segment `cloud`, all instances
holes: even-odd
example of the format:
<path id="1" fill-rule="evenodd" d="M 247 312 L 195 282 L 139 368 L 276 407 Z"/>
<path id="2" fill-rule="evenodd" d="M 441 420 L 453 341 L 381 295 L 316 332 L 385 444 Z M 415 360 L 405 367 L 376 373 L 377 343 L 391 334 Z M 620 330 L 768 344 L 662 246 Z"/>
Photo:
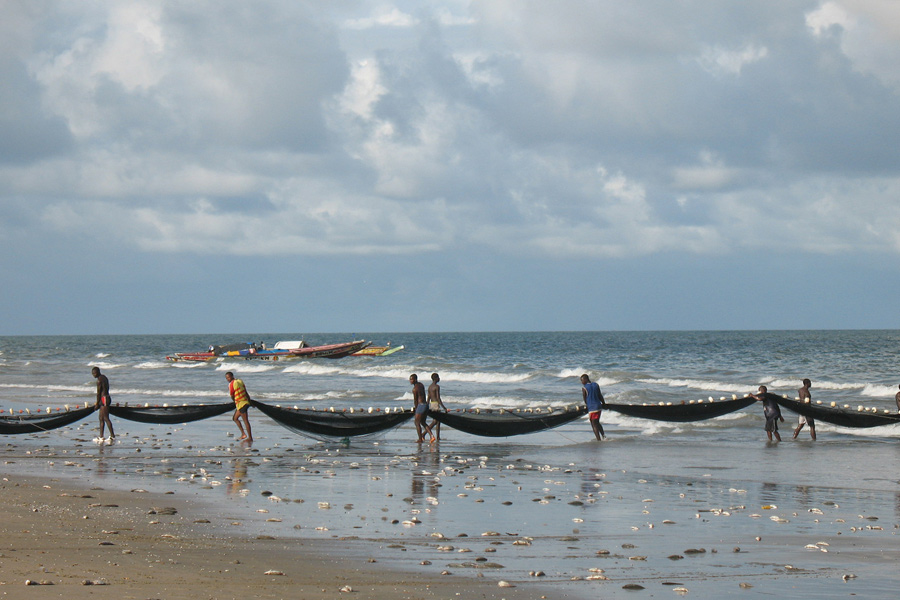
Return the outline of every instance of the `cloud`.
<path id="1" fill-rule="evenodd" d="M 820 39 L 837 38 L 843 53 L 859 72 L 872 75 L 896 91 L 900 91 L 900 6 L 889 0 L 835 0 L 825 2 L 806 14 L 806 24 L 815 36 Z"/>
<path id="2" fill-rule="evenodd" d="M 91 223 L 102 223 L 123 244 L 145 252 L 253 255 L 345 255 L 439 253 L 476 248 L 506 256 L 624 257 L 673 252 L 710 256 L 753 246 L 744 233 L 752 230 L 786 252 L 897 251 L 894 201 L 900 162 L 894 147 L 900 128 L 897 14 L 889 2 L 838 0 L 820 3 L 755 2 L 753 7 L 656 2 L 364 3 L 323 8 L 317 3 L 278 2 L 255 8 L 236 1 L 176 5 L 148 2 L 12 4 L 0 64 L 9 86 L 0 105 L 0 202 L 31 202 L 42 217 L 30 220 L 38 236 L 76 236 Z"/>

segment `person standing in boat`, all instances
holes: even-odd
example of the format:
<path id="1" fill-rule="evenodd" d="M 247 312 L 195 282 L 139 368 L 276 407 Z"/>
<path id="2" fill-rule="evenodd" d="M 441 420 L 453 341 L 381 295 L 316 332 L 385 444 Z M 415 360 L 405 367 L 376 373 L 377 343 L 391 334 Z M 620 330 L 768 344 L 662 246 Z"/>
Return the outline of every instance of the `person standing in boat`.
<path id="1" fill-rule="evenodd" d="M 240 440 L 253 441 L 251 428 L 248 415 L 248 411 L 250 406 L 250 398 L 243 381 L 235 378 L 233 372 L 229 371 L 224 375 L 229 384 L 229 391 L 231 398 L 235 404 L 235 411 L 233 415 L 233 420 L 237 425 L 241 433 Z"/>
<path id="2" fill-rule="evenodd" d="M 438 373 L 431 373 L 432 382 L 427 390 L 428 412 L 433 413 L 441 410 L 448 412 L 446 407 L 442 401 L 439 384 L 440 378 Z M 440 422 L 434 418 L 429 426 L 436 440 L 440 440 Z"/>
<path id="3" fill-rule="evenodd" d="M 417 374 L 410 374 L 409 381 L 412 386 L 412 392 L 414 403 L 414 420 L 417 432 L 417 443 L 424 442 L 424 432 L 426 432 L 431 436 L 431 440 L 434 441 L 435 437 L 426 421 L 427 419 L 428 403 L 424 386 L 421 382 L 418 381 Z"/>
<path id="4" fill-rule="evenodd" d="M 780 407 L 776 400 L 777 396 L 768 392 L 766 386 L 762 385 L 758 388 L 758 394 L 750 394 L 750 396 L 763 403 L 764 409 L 764 415 L 766 420 L 765 429 L 769 441 L 772 441 L 773 437 L 780 442 L 781 440 L 777 425 L 778 421 L 784 422 L 784 419 L 780 411 Z"/>
<path id="5" fill-rule="evenodd" d="M 605 401 L 599 386 L 596 382 L 591 382 L 588 374 L 583 374 L 580 378 L 582 386 L 583 399 L 586 405 L 588 411 L 590 424 L 597 440 L 605 439 L 605 434 L 600 421 L 600 416 L 605 405 Z"/>
<path id="6" fill-rule="evenodd" d="M 799 423 L 794 431 L 792 439 L 796 439 L 804 425 L 808 425 L 811 438 L 814 442 L 816 439 L 815 422 L 813 418 L 800 415 L 799 418 Z M 802 380 L 803 386 L 798 391 L 798 395 L 800 402 L 811 403 L 811 396 L 810 392 L 811 382 L 808 378 Z"/>
<path id="7" fill-rule="evenodd" d="M 109 440 L 111 442 L 115 440 L 115 435 L 112 423 L 109 417 L 109 406 L 111 401 L 109 390 L 109 381 L 107 377 L 101 373 L 100 369 L 96 366 L 92 368 L 92 376 L 97 379 L 96 408 L 98 410 L 100 426 L 100 440 L 104 439 L 104 432 L 105 426 L 108 426 L 110 435 Z"/>

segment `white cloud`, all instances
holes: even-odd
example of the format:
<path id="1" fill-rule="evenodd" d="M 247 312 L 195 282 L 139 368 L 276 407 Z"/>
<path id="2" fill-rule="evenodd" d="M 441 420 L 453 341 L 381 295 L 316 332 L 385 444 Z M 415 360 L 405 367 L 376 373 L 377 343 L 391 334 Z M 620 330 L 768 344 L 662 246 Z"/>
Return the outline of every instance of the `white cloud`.
<path id="1" fill-rule="evenodd" d="M 408 28 L 420 23 L 417 19 L 395 7 L 381 6 L 370 16 L 346 20 L 343 26 L 349 29 L 364 30 L 377 27 L 396 28 Z"/>
<path id="2" fill-rule="evenodd" d="M 721 159 L 712 152 L 705 150 L 698 155 L 698 165 L 687 167 L 677 167 L 673 169 L 672 186 L 678 190 L 716 190 L 726 188 L 735 184 L 741 175 L 741 170 L 727 167 Z"/>
<path id="3" fill-rule="evenodd" d="M 472 246 L 507 255 L 638 256 L 661 252 L 722 253 L 725 240 L 759 230 L 787 249 L 818 253 L 857 248 L 899 251 L 895 236 L 880 229 L 895 222 L 896 148 L 866 145 L 881 171 L 869 173 L 835 158 L 834 148 L 854 155 L 858 140 L 896 128 L 898 108 L 879 101 L 876 114 L 870 108 L 872 88 L 857 88 L 859 71 L 876 75 L 889 86 L 900 82 L 896 65 L 885 59 L 900 51 L 892 10 L 885 3 L 834 0 L 805 13 L 791 4 L 762 2 L 749 12 L 731 7 L 608 2 L 401 4 L 366 3 L 318 11 L 319 3 L 276 3 L 261 11 L 230 3 L 232 10 L 141 2 L 65 6 L 66 20 L 25 20 L 34 50 L 6 60 L 26 60 L 46 114 L 63 119 L 77 140 L 64 156 L 0 165 L 0 185 L 8 198 L 31 199 L 43 208 L 45 230 L 74 235 L 95 218 L 108 223 L 121 241 L 150 251 L 275 254 L 382 252 L 386 239 L 395 252 L 448 251 Z M 823 70 L 834 34 L 856 72 L 838 60 Z M 228 244 L 237 217 L 246 240 L 271 240 L 269 244 Z M 869 208 L 858 209 L 862 193 Z"/>
<path id="4" fill-rule="evenodd" d="M 851 60 L 858 71 L 873 75 L 900 92 L 900 3 L 893 0 L 834 0 L 824 2 L 816 9 L 806 14 L 806 24 L 815 36 L 821 38 L 829 36 L 834 32 L 839 38 L 841 50 Z"/>
<path id="5" fill-rule="evenodd" d="M 748 44 L 737 50 L 731 50 L 717 46 L 705 48 L 698 61 L 704 69 L 714 74 L 740 75 L 741 71 L 745 65 L 756 63 L 768 56 L 768 49 L 764 46 L 757 46 L 753 44 Z"/>

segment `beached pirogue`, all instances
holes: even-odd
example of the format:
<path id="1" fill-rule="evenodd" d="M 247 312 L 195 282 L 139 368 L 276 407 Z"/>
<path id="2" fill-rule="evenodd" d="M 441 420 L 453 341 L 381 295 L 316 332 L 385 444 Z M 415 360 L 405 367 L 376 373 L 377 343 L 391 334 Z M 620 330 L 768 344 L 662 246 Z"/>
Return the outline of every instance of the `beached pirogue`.
<path id="1" fill-rule="evenodd" d="M 265 415 L 292 431 L 318 439 L 339 439 L 376 434 L 398 426 L 413 417 L 413 410 L 399 408 L 337 409 L 319 410 L 268 404 L 254 400 L 251 404 Z M 563 425 L 585 415 L 587 411 L 584 406 L 567 406 L 560 408 L 531 408 L 459 409 L 446 412 L 429 412 L 430 416 L 449 427 L 474 435 L 492 437 L 505 437 L 531 433 Z M 633 417 L 671 422 L 691 422 L 715 418 L 755 404 L 755 398 L 748 396 L 741 398 L 653 404 L 606 404 L 606 409 Z M 900 423 L 900 414 L 857 406 L 802 402 L 781 397 L 777 400 L 784 408 L 805 416 L 843 427 L 866 428 Z M 216 404 L 151 405 L 110 405 L 110 413 L 115 417 L 147 423 L 174 424 L 190 422 L 217 416 L 233 410 L 235 404 L 227 402 Z M 0 414 L 0 434 L 17 434 L 47 431 L 68 425 L 86 417 L 95 410 L 94 405 L 72 409 L 68 407 L 40 412 L 9 410 Z"/>

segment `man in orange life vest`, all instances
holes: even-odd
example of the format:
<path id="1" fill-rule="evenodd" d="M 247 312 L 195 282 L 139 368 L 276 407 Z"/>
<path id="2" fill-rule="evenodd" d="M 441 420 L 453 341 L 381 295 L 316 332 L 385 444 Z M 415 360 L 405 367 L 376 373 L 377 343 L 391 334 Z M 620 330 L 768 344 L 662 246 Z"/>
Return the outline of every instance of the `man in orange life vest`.
<path id="1" fill-rule="evenodd" d="M 225 375 L 226 379 L 229 383 L 229 392 L 231 397 L 235 404 L 236 409 L 233 416 L 233 420 L 237 425 L 241 433 L 240 440 L 253 441 L 251 428 L 248 416 L 248 412 L 250 405 L 250 398 L 242 380 L 234 377 L 233 373 L 229 371 Z M 240 421 L 243 420 L 243 425 Z M 246 425 L 246 432 L 244 427 Z"/>

